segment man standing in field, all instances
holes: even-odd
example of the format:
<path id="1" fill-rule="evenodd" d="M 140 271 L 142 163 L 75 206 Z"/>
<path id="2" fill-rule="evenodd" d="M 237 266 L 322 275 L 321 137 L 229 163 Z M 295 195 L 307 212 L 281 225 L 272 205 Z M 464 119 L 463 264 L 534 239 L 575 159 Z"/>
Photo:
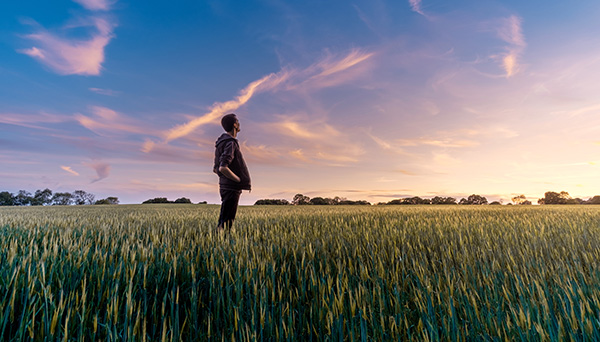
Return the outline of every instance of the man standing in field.
<path id="1" fill-rule="evenodd" d="M 213 171 L 219 176 L 219 189 L 222 202 L 218 224 L 218 230 L 221 231 L 226 227 L 229 231 L 233 224 L 236 214 L 239 200 L 242 190 L 251 190 L 250 175 L 240 150 L 239 144 L 236 138 L 240 130 L 240 124 L 235 114 L 231 113 L 222 117 L 221 124 L 226 133 L 223 133 L 217 140 L 215 146 L 215 155 Z"/>

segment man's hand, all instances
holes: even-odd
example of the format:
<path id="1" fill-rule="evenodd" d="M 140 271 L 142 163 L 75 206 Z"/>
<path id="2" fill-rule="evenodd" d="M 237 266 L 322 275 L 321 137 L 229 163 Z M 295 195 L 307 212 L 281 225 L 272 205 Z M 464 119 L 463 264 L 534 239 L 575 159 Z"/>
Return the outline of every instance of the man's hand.
<path id="1" fill-rule="evenodd" d="M 219 172 L 223 174 L 223 175 L 237 183 L 241 182 L 240 178 L 234 173 L 226 166 L 220 166 L 219 168 Z"/>

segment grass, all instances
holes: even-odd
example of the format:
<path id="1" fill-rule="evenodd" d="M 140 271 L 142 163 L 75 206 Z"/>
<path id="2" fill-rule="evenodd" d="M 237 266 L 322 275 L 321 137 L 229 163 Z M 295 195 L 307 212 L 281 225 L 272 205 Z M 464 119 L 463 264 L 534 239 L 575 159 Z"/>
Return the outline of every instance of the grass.
<path id="1" fill-rule="evenodd" d="M 241 207 L 235 229 L 229 236 L 214 233 L 219 206 L 171 205 L 24 207 L 0 208 L 0 338 L 5 341 L 104 340 L 161 341 L 184 340 L 288 341 L 471 340 L 600 340 L 600 208 L 593 206 L 543 206 L 539 207 L 471 206 L 395 206 L 375 207 L 333 206 Z"/>

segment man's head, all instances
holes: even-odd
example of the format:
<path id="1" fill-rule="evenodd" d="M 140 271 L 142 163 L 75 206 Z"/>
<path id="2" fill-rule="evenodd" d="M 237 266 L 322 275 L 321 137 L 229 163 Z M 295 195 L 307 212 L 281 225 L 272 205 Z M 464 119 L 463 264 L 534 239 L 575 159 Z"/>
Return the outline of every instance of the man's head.
<path id="1" fill-rule="evenodd" d="M 235 114 L 231 113 L 222 117 L 221 122 L 221 124 L 223 128 L 226 132 L 231 132 L 236 129 L 236 133 L 240 131 L 239 126 L 239 122 Z"/>

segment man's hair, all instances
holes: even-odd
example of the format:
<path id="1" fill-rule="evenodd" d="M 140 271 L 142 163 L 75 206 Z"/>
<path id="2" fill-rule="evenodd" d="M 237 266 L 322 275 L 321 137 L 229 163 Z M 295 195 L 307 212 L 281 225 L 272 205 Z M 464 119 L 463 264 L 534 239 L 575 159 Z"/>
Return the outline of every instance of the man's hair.
<path id="1" fill-rule="evenodd" d="M 229 132 L 233 130 L 233 127 L 237 119 L 236 115 L 232 113 L 231 113 L 222 117 L 221 122 L 221 124 L 223 128 L 226 132 Z"/>

